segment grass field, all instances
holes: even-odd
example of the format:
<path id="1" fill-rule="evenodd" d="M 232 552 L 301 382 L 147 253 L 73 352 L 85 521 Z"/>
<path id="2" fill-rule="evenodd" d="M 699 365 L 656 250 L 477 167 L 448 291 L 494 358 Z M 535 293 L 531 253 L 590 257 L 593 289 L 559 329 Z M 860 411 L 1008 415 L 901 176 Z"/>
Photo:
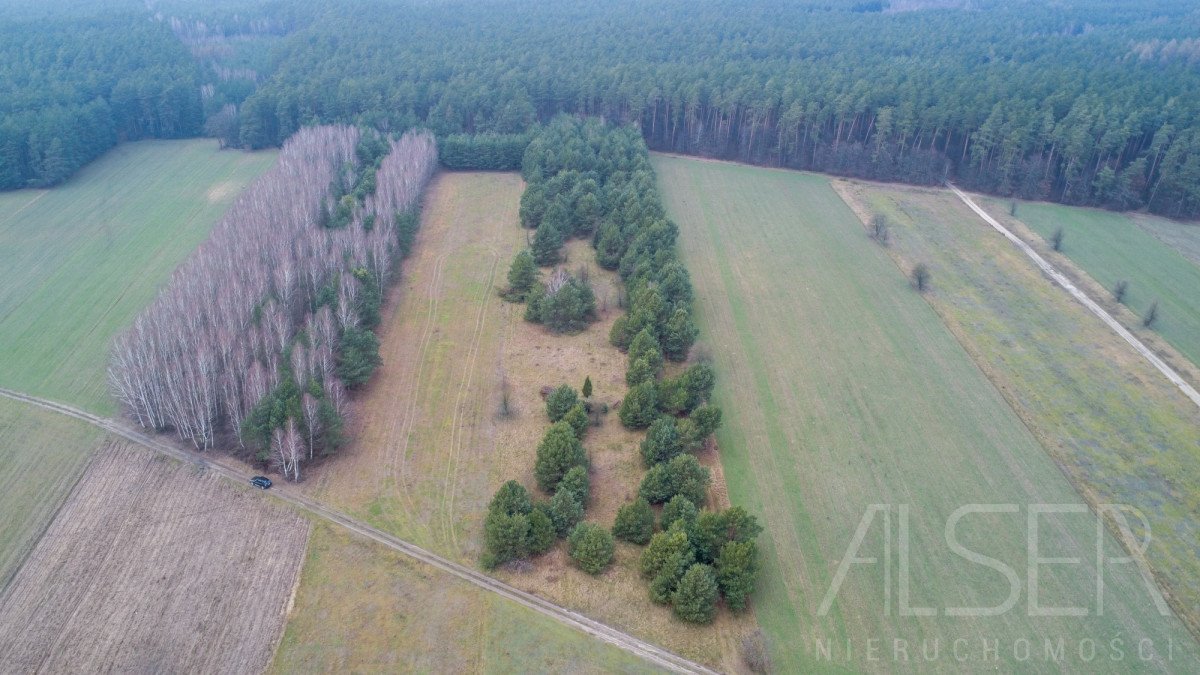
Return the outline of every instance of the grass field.
<path id="1" fill-rule="evenodd" d="M 493 473 L 499 476 L 506 458 L 495 454 L 497 380 L 504 340 L 521 320 L 520 307 L 503 302 L 494 289 L 503 284 L 509 261 L 524 239 L 516 224 L 516 206 L 524 183 L 514 174 L 442 174 L 431 187 L 413 256 L 405 262 L 402 280 L 393 291 L 381 335 L 382 370 L 375 377 L 355 416 L 354 443 L 316 480 L 320 495 L 411 541 L 451 557 L 473 561 L 478 554 L 476 513 L 486 508 Z"/>
<path id="2" fill-rule="evenodd" d="M 315 525 L 299 591 L 288 627 L 271 669 L 275 672 L 426 672 L 483 673 L 552 672 L 651 672 L 642 659 L 590 638 L 548 618 L 384 548 L 322 523 Z"/>
<path id="3" fill-rule="evenodd" d="M 153 296 L 177 265 L 200 243 L 244 186 L 274 163 L 274 152 L 218 151 L 214 140 L 140 142 L 120 145 L 61 186 L 47 191 L 27 190 L 0 194 L 0 385 L 85 407 L 94 412 L 112 414 L 116 407 L 107 394 L 105 372 L 110 341 Z"/>
<path id="4" fill-rule="evenodd" d="M 1186 623 L 1200 630 L 1200 548 L 1195 517 L 1200 501 L 1200 413 L 1182 394 L 1104 325 L 1036 271 L 1024 256 L 980 221 L 952 195 L 942 192 L 872 186 L 855 190 L 870 209 L 887 214 L 897 223 L 896 241 L 891 250 L 903 266 L 922 259 L 933 268 L 935 286 L 929 300 L 1090 502 L 1134 504 L 1148 516 L 1154 538 L 1148 555 L 1161 583 L 1169 589 Z"/>
<path id="5" fill-rule="evenodd" d="M 613 405 L 624 397 L 625 356 L 607 342 L 611 324 L 619 314 L 615 275 L 597 268 L 588 242 L 573 241 L 565 248 L 571 269 L 587 265 L 602 318 L 581 334 L 558 337 L 522 320 L 524 308 L 498 298 L 512 257 L 524 246 L 526 233 L 518 225 L 518 203 L 524 185 L 517 174 L 446 173 L 437 178 L 427 197 L 419 239 L 394 294 L 381 335 L 383 366 L 357 407 L 353 445 L 314 473 L 309 487 L 317 496 L 439 554 L 473 565 L 478 564 L 482 543 L 482 521 L 493 492 L 506 480 L 516 478 L 534 490 L 533 469 L 537 445 L 549 424 L 539 389 L 567 382 L 578 388 L 590 375 L 597 400 Z M 638 547 L 621 545 L 615 568 L 595 579 L 573 567 L 562 548 L 539 558 L 527 572 L 498 571 L 499 578 L 690 657 L 729 669 L 737 666 L 737 639 L 754 627 L 753 615 L 723 615 L 714 627 L 696 629 L 674 619 L 668 608 L 653 605 L 636 570 Z M 586 518 L 610 526 L 620 505 L 634 495 L 643 472 L 636 448 L 641 436 L 622 429 L 613 412 L 584 440 L 591 459 L 592 496 Z M 500 419 L 501 382 L 508 381 L 514 415 Z M 475 610 L 485 615 L 498 609 L 477 603 Z"/>
<path id="6" fill-rule="evenodd" d="M 1081 618 L 1034 616 L 1023 586 L 1016 607 L 993 617 L 947 617 L 947 607 L 1000 605 L 1010 589 L 1002 575 L 951 553 L 943 537 L 949 515 L 965 504 L 1014 504 L 1019 512 L 970 516 L 958 525 L 958 540 L 971 550 L 1007 563 L 1026 580 L 1028 505 L 1039 503 L 1080 503 L 1079 496 L 1005 400 L 883 250 L 866 238 L 863 226 L 823 176 L 656 155 L 654 164 L 696 285 L 702 337 L 718 366 L 717 402 L 726 410 L 726 425 L 717 435 L 731 500 L 761 515 L 767 527 L 761 538 L 764 570 L 754 604 L 781 672 L 821 670 L 1082 670 L 1191 669 L 1195 661 L 1177 661 L 1192 642 L 1179 621 L 1158 615 L 1142 579 L 1127 566 L 1106 568 L 1105 613 Z M 1096 522 L 1087 514 L 1042 517 L 1041 555 L 1077 556 L 1080 566 L 1040 566 L 1041 605 L 1094 605 L 1095 550 L 1117 551 L 1111 536 L 1097 541 Z M 1083 662 L 1069 650 L 1063 662 L 1020 658 L 1019 640 L 1031 640 L 1040 656 L 1043 638 L 1098 641 L 1118 634 L 1133 641 L 1142 637 L 1175 645 L 1174 660 Z M 897 563 L 852 566 L 828 613 L 818 612 L 868 506 L 891 505 L 892 548 L 885 551 L 882 519 L 873 522 L 857 555 L 899 559 L 900 504 L 908 508 L 908 574 Z M 909 606 L 934 608 L 936 616 L 903 616 L 899 587 L 908 578 Z M 920 649 L 938 640 L 941 658 L 921 663 Z M 945 652 L 957 639 L 966 640 L 963 663 Z M 905 640 L 907 658 L 894 651 L 895 639 Z M 994 661 L 981 643 L 1000 645 Z M 829 639 L 829 657 L 816 647 Z"/>
<path id="7" fill-rule="evenodd" d="M 184 465 L 139 448 L 110 440 L 96 455 L 78 485 L 0 599 L 0 663 L 13 672 L 258 672 L 268 665 L 279 637 L 304 557 L 309 523 L 290 510 L 272 503 L 247 486 L 233 486 L 215 475 L 199 474 L 193 465 Z"/>
<path id="8" fill-rule="evenodd" d="M 4 398 L 0 398 L 0 513 L 5 514 L 0 520 L 0 590 L 4 587 L 47 526 L 83 471 L 93 450 L 101 443 L 102 434 L 90 425 Z"/>
<path id="9" fill-rule="evenodd" d="M 1200 223 L 1192 222 L 1180 222 L 1154 216 L 1142 214 L 1132 214 L 1131 218 L 1141 227 L 1164 243 L 1172 247 L 1196 265 L 1200 265 Z"/>
<path id="10" fill-rule="evenodd" d="M 1139 316 L 1143 316 L 1152 302 L 1157 300 L 1159 304 L 1158 320 L 1152 328 L 1194 364 L 1200 365 L 1200 266 L 1187 259 L 1185 255 L 1140 226 L 1128 215 L 1097 210 L 1042 203 L 1021 203 L 1016 217 L 1043 238 L 1048 238 L 1061 226 L 1065 232 L 1062 253 L 1110 292 L 1119 279 L 1129 282 L 1124 303 Z M 1178 232 L 1156 222 L 1157 231 L 1175 234 L 1186 242 L 1186 230 Z M 989 212 L 1003 211 L 993 200 Z M 1140 328 L 1135 318 L 1131 323 Z"/>

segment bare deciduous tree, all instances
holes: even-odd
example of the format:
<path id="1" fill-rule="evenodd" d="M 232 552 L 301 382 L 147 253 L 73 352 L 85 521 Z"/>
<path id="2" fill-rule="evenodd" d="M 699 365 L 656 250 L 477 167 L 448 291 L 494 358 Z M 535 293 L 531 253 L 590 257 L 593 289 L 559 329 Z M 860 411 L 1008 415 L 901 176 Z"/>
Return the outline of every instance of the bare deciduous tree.
<path id="1" fill-rule="evenodd" d="M 1114 298 L 1118 303 L 1122 303 L 1128 290 L 1128 281 L 1124 280 L 1118 280 L 1114 286 L 1113 293 Z"/>
<path id="2" fill-rule="evenodd" d="M 109 373 L 110 386 L 133 420 L 145 428 L 171 430 L 200 449 L 212 447 L 221 428 L 240 436 L 242 422 L 280 381 L 284 353 L 296 342 L 289 364 L 299 384 L 317 380 L 340 415 L 345 411 L 346 391 L 333 372 L 340 327 L 352 322 L 359 283 L 347 270 L 369 268 L 383 283 L 397 265 L 396 217 L 414 208 L 437 163 L 434 138 L 426 132 L 410 132 L 392 142 L 376 173 L 376 191 L 357 207 L 351 225 L 333 230 L 320 226 L 332 184 L 352 180 L 360 131 L 353 127 L 326 126 L 301 129 L 283 147 L 274 168 L 254 182 L 237 200 L 206 241 L 173 273 L 169 283 L 115 343 Z M 286 477 L 298 478 L 302 443 L 293 419 L 273 437 L 271 452 Z M 336 316 L 327 304 L 310 313 L 320 289 L 334 283 L 340 288 Z M 305 422 L 310 431 L 317 411 L 305 400 Z M 308 348 L 294 340 L 301 330 L 307 332 Z"/>
<path id="3" fill-rule="evenodd" d="M 315 397 L 306 392 L 302 398 L 301 405 L 304 416 L 305 426 L 308 432 L 308 458 L 310 461 L 313 457 L 314 438 L 321 432 L 321 421 L 319 415 L 320 403 Z"/>
<path id="4" fill-rule="evenodd" d="M 553 295 L 563 288 L 571 278 L 571 277 L 564 267 L 558 267 L 554 272 L 546 283 L 545 295 Z"/>
<path id="5" fill-rule="evenodd" d="M 912 277 L 914 285 L 919 292 L 923 292 L 928 288 L 931 277 L 930 271 L 928 267 L 925 263 L 917 263 L 912 270 Z"/>
<path id="6" fill-rule="evenodd" d="M 744 636 L 741 641 L 741 651 L 743 660 L 750 672 L 766 674 L 772 671 L 773 666 L 765 638 L 761 631 L 756 629 L 753 633 Z"/>
<path id="7" fill-rule="evenodd" d="M 288 418 L 284 427 L 275 430 L 272 439 L 272 461 L 286 479 L 300 480 L 300 463 L 302 455 L 302 441 L 293 418 Z"/>
<path id="8" fill-rule="evenodd" d="M 875 214 L 872 218 L 870 226 L 870 235 L 872 239 L 884 246 L 888 245 L 890 238 L 890 228 L 888 220 L 883 214 Z"/>

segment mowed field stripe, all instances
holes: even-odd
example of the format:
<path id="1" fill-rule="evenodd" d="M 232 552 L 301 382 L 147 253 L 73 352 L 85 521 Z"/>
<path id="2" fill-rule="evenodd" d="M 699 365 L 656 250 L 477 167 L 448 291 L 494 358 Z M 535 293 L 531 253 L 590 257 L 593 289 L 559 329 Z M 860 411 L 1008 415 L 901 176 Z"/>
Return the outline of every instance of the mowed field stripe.
<path id="1" fill-rule="evenodd" d="M 407 465 L 413 426 L 416 419 L 425 368 L 428 361 L 427 357 L 440 296 L 441 279 L 445 263 L 451 253 L 447 252 L 436 258 L 433 274 L 428 285 L 427 301 L 428 305 L 418 349 L 418 366 L 415 376 L 410 379 L 404 414 L 395 416 L 391 428 L 390 438 L 396 438 L 398 424 L 402 424 L 402 443 L 397 447 L 388 447 L 385 460 L 388 470 L 380 474 L 393 476 L 395 490 L 403 501 L 408 521 L 416 523 L 421 521 L 413 517 L 418 511 L 416 502 L 410 490 Z M 391 353 L 393 360 L 407 347 L 397 340 Z"/>
<path id="2" fill-rule="evenodd" d="M 886 652 L 897 639 L 911 651 L 937 639 L 944 648 L 958 639 L 1002 641 L 994 667 L 1051 672 L 1062 670 L 1062 663 L 1024 662 L 1012 655 L 1012 641 L 1061 635 L 1067 642 L 1121 635 L 1175 640 L 1176 657 L 1191 641 L 1173 616 L 1160 617 L 1137 571 L 1106 569 L 1105 615 L 1079 618 L 1043 617 L 1030 612 L 1024 592 L 1013 610 L 997 616 L 946 616 L 950 607 L 995 607 L 1009 591 L 1004 576 L 952 554 L 945 541 L 947 519 L 961 506 L 976 503 L 1013 504 L 1014 515 L 971 516 L 956 527 L 960 544 L 1025 572 L 1027 548 L 1026 513 L 1030 504 L 1083 502 L 1023 423 L 884 252 L 866 237 L 863 226 L 822 176 L 659 155 L 653 159 L 671 216 L 680 226 L 683 254 L 695 276 L 702 336 L 718 367 L 717 402 L 726 410 L 725 425 L 717 434 L 732 501 L 750 507 L 764 520 L 762 581 L 755 597 L 755 612 L 771 640 L 780 671 L 911 669 L 886 655 L 876 661 L 865 658 L 866 640 L 878 640 Z M 1043 517 L 1041 535 L 1055 540 L 1056 554 L 1082 558 L 1076 569 L 1041 567 L 1042 603 L 1054 596 L 1056 605 L 1085 605 L 1095 600 L 1096 546 L 1120 555 L 1120 546 L 1104 533 L 1097 541 L 1094 518 Z M 931 608 L 931 615 L 901 616 L 897 593 L 900 508 L 907 516 L 909 605 Z M 861 550 L 847 550 L 857 527 L 872 503 L 891 508 L 891 554 L 885 557 L 883 519 L 873 520 Z M 818 611 L 841 560 L 854 552 L 877 563 L 853 566 L 827 615 Z M 1185 671 L 1192 661 L 1169 662 L 1165 655 L 1135 668 Z M 920 664 L 924 670 L 955 671 L 963 666 L 944 654 L 941 661 Z M 1091 670 L 1127 671 L 1131 664 L 1110 661 L 1088 665 Z"/>
<path id="3" fill-rule="evenodd" d="M 413 255 L 404 262 L 401 282 L 390 292 L 388 317 L 380 327 L 382 366 L 360 400 L 353 442 L 342 452 L 341 461 L 319 474 L 315 494 L 389 531 L 461 561 L 477 556 L 478 536 L 463 537 L 464 523 L 473 522 L 488 498 L 489 467 L 473 462 L 492 448 L 494 427 L 483 414 L 496 386 L 488 379 L 515 315 L 511 306 L 493 297 L 501 265 L 524 239 L 515 219 L 522 182 L 513 174 L 441 173 L 430 186 Z"/>
<path id="4" fill-rule="evenodd" d="M 773 422 L 782 413 L 769 381 L 765 355 L 771 353 L 757 338 L 759 326 L 749 315 L 746 304 L 729 300 L 743 296 L 747 279 L 738 273 L 728 256 L 688 256 L 688 262 L 701 281 L 699 321 L 712 335 L 701 340 L 713 340 L 720 353 L 729 359 L 729 366 L 720 370 L 719 377 L 732 383 L 730 391 L 752 391 L 756 405 L 737 410 L 746 416 L 738 425 L 747 435 L 747 442 L 757 447 L 797 447 L 794 439 L 785 437 L 783 428 Z M 760 543 L 767 548 L 767 559 L 783 559 L 787 551 L 816 548 L 816 541 L 810 536 L 802 542 L 800 537 L 815 531 L 806 511 L 786 510 L 789 492 L 782 477 L 786 471 L 773 452 L 749 464 L 752 477 L 725 462 L 727 483 L 743 483 L 747 478 L 757 487 L 751 491 L 730 487 L 736 501 L 751 500 L 774 522 L 800 521 L 804 527 L 782 529 Z M 696 217 L 703 225 L 712 250 L 727 251 L 731 245 L 719 223 L 732 221 L 738 217 L 720 195 L 708 190 L 699 173 L 686 176 L 691 186 L 691 197 L 697 200 Z M 786 593 L 789 601 L 784 608 L 805 607 L 808 589 L 828 582 L 822 569 L 810 568 L 805 558 L 793 559 L 794 567 L 791 572 L 768 576 L 758 589 L 761 594 Z M 845 638 L 840 607 L 833 608 L 832 618 L 839 638 Z M 717 393 L 717 402 L 727 409 L 731 403 L 723 386 Z M 719 324 L 706 318 L 720 315 L 722 309 L 732 321 Z M 777 545 L 776 536 L 785 538 L 786 543 Z M 736 471 L 738 480 L 729 475 L 731 468 Z M 749 260 L 741 257 L 741 263 L 754 264 Z"/>
<path id="5" fill-rule="evenodd" d="M 692 673 L 716 673 L 710 669 L 573 611 L 503 583 L 471 568 L 452 562 L 330 507 L 286 485 L 280 485 L 267 494 L 277 499 L 418 560 L 575 628 L 595 638 L 640 656 L 655 665 L 671 672 Z M 1 388 L 0 395 L 93 424 L 110 433 L 158 452 L 214 473 L 243 486 L 250 480 L 250 474 L 146 435 L 116 420 L 102 418 L 74 407 Z"/>

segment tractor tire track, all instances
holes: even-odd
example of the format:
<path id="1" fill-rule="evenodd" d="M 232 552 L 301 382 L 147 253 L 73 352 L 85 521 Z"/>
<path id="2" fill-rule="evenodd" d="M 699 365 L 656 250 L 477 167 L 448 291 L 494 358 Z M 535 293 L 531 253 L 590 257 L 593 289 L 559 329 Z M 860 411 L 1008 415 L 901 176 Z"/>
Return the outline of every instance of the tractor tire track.
<path id="1" fill-rule="evenodd" d="M 440 301 L 440 293 L 445 265 L 452 251 L 448 251 L 436 258 L 433 275 L 428 288 L 428 305 L 419 345 L 417 370 L 412 380 L 401 433 L 403 441 L 399 448 L 399 466 L 396 465 L 397 459 L 396 452 L 389 453 L 389 463 L 385 475 L 392 475 L 395 483 L 394 488 L 400 498 L 404 501 L 406 514 L 416 516 L 418 511 L 407 481 L 408 471 L 408 453 L 413 428 L 417 414 L 420 388 L 423 383 L 428 352 L 432 339 L 433 330 Z M 395 437 L 396 427 L 400 423 L 398 416 L 393 422 L 391 437 Z M 427 524 L 423 526 L 432 537 L 431 527 Z M 412 518 L 412 522 L 419 523 L 420 519 Z"/>
<path id="2" fill-rule="evenodd" d="M 441 512 L 447 541 L 455 552 L 460 550 L 454 520 L 454 505 L 456 494 L 455 480 L 458 474 L 465 433 L 463 429 L 463 415 L 464 401 L 470 392 L 475 368 L 478 360 L 483 329 L 486 324 L 487 311 L 493 292 L 493 286 L 500 257 L 497 252 L 489 247 L 487 250 L 493 258 L 487 281 L 483 288 L 471 343 L 466 361 L 466 368 L 456 397 L 452 422 L 452 436 L 449 448 L 450 455 L 447 459 Z"/>

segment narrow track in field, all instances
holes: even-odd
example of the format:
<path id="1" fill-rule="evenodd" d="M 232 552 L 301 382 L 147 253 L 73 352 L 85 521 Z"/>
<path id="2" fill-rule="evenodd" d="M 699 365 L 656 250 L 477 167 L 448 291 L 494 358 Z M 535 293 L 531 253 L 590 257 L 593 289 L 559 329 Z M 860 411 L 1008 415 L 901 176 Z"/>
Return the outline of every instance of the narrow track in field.
<path id="1" fill-rule="evenodd" d="M 487 281 L 483 287 L 469 351 L 465 362 L 466 366 L 455 400 L 451 425 L 451 441 L 445 470 L 441 512 L 447 541 L 454 551 L 460 551 L 455 524 L 454 504 L 456 495 L 456 482 L 465 437 L 463 413 L 467 398 L 470 392 L 479 355 L 483 331 L 486 324 L 487 310 L 494 292 L 493 287 L 500 258 L 499 254 L 489 246 L 487 250 L 493 258 Z"/>
<path id="2" fill-rule="evenodd" d="M 393 476 L 394 490 L 404 503 L 403 507 L 414 524 L 420 523 L 417 506 L 408 483 L 408 453 L 416 417 L 428 354 L 440 301 L 440 292 L 445 264 L 452 251 L 447 251 L 436 258 L 433 275 L 428 286 L 426 315 L 418 348 L 417 371 L 410 384 L 410 394 L 406 403 L 404 416 L 394 416 L 390 438 L 396 438 L 397 425 L 403 425 L 401 436 L 403 440 L 402 444 L 387 453 L 387 462 L 385 474 Z M 432 524 L 419 524 L 432 537 Z M 397 453 L 399 462 L 397 467 Z"/>

